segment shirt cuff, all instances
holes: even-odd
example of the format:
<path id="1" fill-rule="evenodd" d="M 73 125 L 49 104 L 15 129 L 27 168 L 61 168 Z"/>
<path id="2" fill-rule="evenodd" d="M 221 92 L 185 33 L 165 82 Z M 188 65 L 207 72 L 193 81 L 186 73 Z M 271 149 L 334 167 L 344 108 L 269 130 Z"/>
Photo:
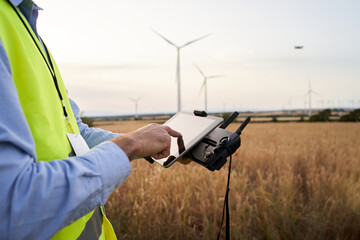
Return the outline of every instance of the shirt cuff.
<path id="1" fill-rule="evenodd" d="M 105 141 L 92 149 L 91 152 L 96 152 L 99 156 L 100 162 L 102 163 L 98 165 L 103 169 L 100 169 L 101 173 L 101 178 L 104 188 L 111 192 L 113 191 L 123 183 L 129 175 L 131 171 L 131 165 L 129 159 L 123 150 L 114 143 L 110 141 Z"/>

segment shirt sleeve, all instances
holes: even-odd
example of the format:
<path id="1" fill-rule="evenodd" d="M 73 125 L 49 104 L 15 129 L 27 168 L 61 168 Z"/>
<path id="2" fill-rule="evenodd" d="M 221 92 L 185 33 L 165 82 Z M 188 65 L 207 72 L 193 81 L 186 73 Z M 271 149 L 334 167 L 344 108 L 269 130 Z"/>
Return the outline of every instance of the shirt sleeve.
<path id="1" fill-rule="evenodd" d="M 47 162 L 36 159 L 35 144 L 21 107 L 16 88 L 12 79 L 11 69 L 7 55 L 0 39 L 0 185 L 0 239 L 48 239 L 61 229 L 91 211 L 96 207 L 105 203 L 112 191 L 125 181 L 131 170 L 131 166 L 125 153 L 114 143 L 107 141 L 91 149 L 88 153 L 81 156 Z"/>
<path id="2" fill-rule="evenodd" d="M 90 127 L 86 124 L 83 123 L 80 117 L 80 110 L 77 104 L 71 99 L 69 99 L 70 101 L 71 106 L 76 119 L 78 127 L 82 136 L 86 142 L 89 147 L 90 148 L 91 148 L 105 141 L 115 137 L 119 135 L 119 134 L 108 131 L 102 129 Z"/>

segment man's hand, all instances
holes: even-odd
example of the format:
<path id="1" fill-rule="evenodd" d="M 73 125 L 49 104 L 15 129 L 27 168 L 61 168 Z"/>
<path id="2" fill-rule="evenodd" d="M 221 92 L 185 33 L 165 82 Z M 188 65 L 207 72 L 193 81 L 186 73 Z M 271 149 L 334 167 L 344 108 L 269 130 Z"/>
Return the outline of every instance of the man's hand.
<path id="1" fill-rule="evenodd" d="M 168 156 L 170 153 L 171 136 L 174 137 L 180 137 L 182 134 L 174 130 L 167 126 L 160 125 L 153 123 L 138 129 L 132 132 L 122 135 L 116 137 L 110 140 L 119 146 L 127 155 L 130 160 L 134 159 L 134 158 L 150 156 L 156 159 L 160 159 Z"/>

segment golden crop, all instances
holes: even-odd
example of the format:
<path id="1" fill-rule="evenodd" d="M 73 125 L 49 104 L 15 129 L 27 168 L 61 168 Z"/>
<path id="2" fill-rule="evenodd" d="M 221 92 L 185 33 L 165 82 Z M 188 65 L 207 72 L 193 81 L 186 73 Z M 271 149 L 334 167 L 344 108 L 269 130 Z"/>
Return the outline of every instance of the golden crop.
<path id="1" fill-rule="evenodd" d="M 279 123 L 251 124 L 242 133 L 242 146 L 233 156 L 229 201 L 231 221 L 231 239 L 360 239 L 360 123 Z M 151 165 L 143 159 L 132 161 L 132 173 L 123 185 L 112 194 L 106 205 L 107 213 L 120 239 L 216 239 L 220 224 L 228 169 L 225 165 L 220 171 L 212 172 L 195 163 L 184 165 L 177 163 L 166 170 L 156 164 Z M 122 132 L 129 131 L 145 124 L 139 121 L 135 123 L 131 121 L 102 126 L 103 128 Z M 234 131 L 238 124 L 228 127 Z"/>

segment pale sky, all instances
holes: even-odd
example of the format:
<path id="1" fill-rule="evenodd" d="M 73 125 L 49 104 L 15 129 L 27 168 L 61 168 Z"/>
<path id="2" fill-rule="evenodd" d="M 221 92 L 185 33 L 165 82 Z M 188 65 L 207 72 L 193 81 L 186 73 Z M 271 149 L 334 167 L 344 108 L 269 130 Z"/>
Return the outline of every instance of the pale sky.
<path id="1" fill-rule="evenodd" d="M 61 1 L 34 0 L 42 9 L 38 21 L 38 31 L 48 46 L 59 66 L 70 96 L 75 100 L 86 114 L 134 114 L 135 104 L 128 99 L 141 97 L 138 107 L 138 113 L 176 112 L 177 108 L 177 86 L 175 82 L 176 58 L 176 49 L 152 32 L 151 27 L 176 44 L 180 45 L 211 32 L 209 37 L 186 47 L 181 50 L 181 74 L 182 106 L 183 110 L 204 109 L 204 92 L 199 93 L 203 78 L 194 66 L 195 62 L 206 75 L 226 75 L 222 78 L 208 80 L 208 111 L 217 111 L 303 108 L 309 103 L 305 95 L 309 88 L 309 82 L 318 95 L 314 95 L 312 103 L 313 107 L 360 107 L 360 0 L 306 0 L 302 1 L 240 0 L 180 0 L 157 0 Z M 294 45 L 304 45 L 303 50 L 295 50 Z"/>

